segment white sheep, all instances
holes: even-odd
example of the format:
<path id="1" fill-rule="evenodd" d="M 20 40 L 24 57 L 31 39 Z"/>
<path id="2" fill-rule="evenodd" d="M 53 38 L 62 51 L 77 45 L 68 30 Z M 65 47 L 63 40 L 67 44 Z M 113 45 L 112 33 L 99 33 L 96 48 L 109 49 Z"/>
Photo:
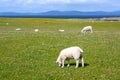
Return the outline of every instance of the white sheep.
<path id="1" fill-rule="evenodd" d="M 93 33 L 92 28 L 92 26 L 88 26 L 84 27 L 81 31 L 81 33 L 87 33 L 88 32 Z"/>
<path id="2" fill-rule="evenodd" d="M 68 60 L 68 65 L 66 66 L 69 66 L 70 60 L 72 58 L 74 58 L 76 61 L 76 68 L 78 68 L 79 64 L 79 59 L 81 59 L 82 63 L 82 67 L 84 67 L 84 63 L 83 54 L 82 55 L 83 51 L 80 47 L 74 46 L 72 47 L 70 47 L 62 50 L 59 55 L 56 62 L 60 67 L 62 64 L 62 69 L 64 66 L 64 61 L 67 60 Z"/>
<path id="3" fill-rule="evenodd" d="M 36 32 L 37 32 L 40 30 L 38 29 L 33 30 Z"/>
<path id="4" fill-rule="evenodd" d="M 6 23 L 7 26 L 9 23 Z"/>
<path id="5" fill-rule="evenodd" d="M 16 31 L 20 31 L 22 29 L 20 28 L 16 28 Z"/>
<path id="6" fill-rule="evenodd" d="M 59 32 L 64 32 L 64 30 L 60 29 L 59 28 Z"/>

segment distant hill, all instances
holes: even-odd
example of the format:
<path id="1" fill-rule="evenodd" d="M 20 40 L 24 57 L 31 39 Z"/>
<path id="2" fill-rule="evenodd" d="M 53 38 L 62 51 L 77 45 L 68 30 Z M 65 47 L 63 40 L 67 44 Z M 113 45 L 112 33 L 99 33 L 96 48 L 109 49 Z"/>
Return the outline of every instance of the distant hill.
<path id="1" fill-rule="evenodd" d="M 63 18 L 86 18 L 89 17 L 87 18 L 92 17 L 90 18 L 99 17 L 120 17 L 120 11 L 109 12 L 99 11 L 89 12 L 75 11 L 47 11 L 49 12 L 35 13 L 24 13 L 10 12 L 2 12 L 0 13 L 0 17 L 56 17 L 60 18 L 58 17 Z"/>

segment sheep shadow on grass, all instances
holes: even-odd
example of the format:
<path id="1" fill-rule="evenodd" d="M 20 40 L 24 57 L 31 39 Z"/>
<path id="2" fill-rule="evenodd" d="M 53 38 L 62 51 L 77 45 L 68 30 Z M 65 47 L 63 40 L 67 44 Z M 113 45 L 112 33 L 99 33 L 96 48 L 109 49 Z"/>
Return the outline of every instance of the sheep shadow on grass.
<path id="1" fill-rule="evenodd" d="M 76 63 L 70 63 L 70 66 L 76 66 Z M 88 63 L 84 63 L 84 67 L 86 67 L 90 65 Z M 83 64 L 79 63 L 79 67 L 82 67 L 82 65 Z M 69 65 L 67 64 L 66 62 L 65 66 Z"/>

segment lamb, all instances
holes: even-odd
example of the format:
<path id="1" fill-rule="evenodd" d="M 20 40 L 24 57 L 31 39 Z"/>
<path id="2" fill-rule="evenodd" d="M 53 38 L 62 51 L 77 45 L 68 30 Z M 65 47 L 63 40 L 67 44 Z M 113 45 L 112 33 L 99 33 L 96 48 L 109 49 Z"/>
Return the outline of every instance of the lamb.
<path id="1" fill-rule="evenodd" d="M 92 28 L 92 26 L 88 26 L 84 27 L 81 31 L 81 33 L 87 33 L 88 32 L 93 33 Z"/>
<path id="2" fill-rule="evenodd" d="M 62 64 L 62 69 L 64 66 L 64 61 L 67 60 L 68 60 L 68 64 L 67 66 L 71 65 L 69 63 L 70 63 L 70 59 L 73 58 L 76 60 L 76 67 L 74 68 L 78 68 L 79 66 L 79 59 L 81 59 L 82 63 L 82 67 L 84 67 L 84 63 L 83 54 L 82 55 L 83 51 L 80 47 L 76 46 L 72 46 L 74 47 L 70 47 L 62 50 L 59 55 L 56 62 L 59 66 L 60 68 Z"/>

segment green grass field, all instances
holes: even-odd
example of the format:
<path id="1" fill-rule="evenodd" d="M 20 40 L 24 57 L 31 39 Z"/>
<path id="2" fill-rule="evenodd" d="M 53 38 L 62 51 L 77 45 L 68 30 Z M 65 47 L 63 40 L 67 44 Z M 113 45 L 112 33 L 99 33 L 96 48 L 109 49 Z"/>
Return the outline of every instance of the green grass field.
<path id="1" fill-rule="evenodd" d="M 50 19 L 44 18 L 46 19 L 40 18 L 0 18 L 0 80 L 120 80 L 120 27 L 120 22 L 97 21 L 93 21 L 92 19 Z M 73 60 L 70 61 L 71 63 L 70 67 L 65 66 L 64 68 L 61 68 L 55 63 L 60 51 L 65 48 L 72 46 L 79 46 L 84 50 L 84 54 L 85 66 L 83 69 L 81 66 L 81 61 L 79 68 L 75 69 L 75 61 Z M 81 28 L 85 26 L 86 26 L 89 25 L 93 26 L 94 33 L 92 34 L 88 34 L 84 35 L 80 33 Z M 57 31 L 60 29 L 64 29 L 65 31 L 61 33 L 61 32 Z M 16 32 L 15 28 L 21 28 L 21 30 Z M 39 32 L 34 32 L 34 29 L 39 29 Z M 66 60 L 65 65 L 67 62 Z"/>

